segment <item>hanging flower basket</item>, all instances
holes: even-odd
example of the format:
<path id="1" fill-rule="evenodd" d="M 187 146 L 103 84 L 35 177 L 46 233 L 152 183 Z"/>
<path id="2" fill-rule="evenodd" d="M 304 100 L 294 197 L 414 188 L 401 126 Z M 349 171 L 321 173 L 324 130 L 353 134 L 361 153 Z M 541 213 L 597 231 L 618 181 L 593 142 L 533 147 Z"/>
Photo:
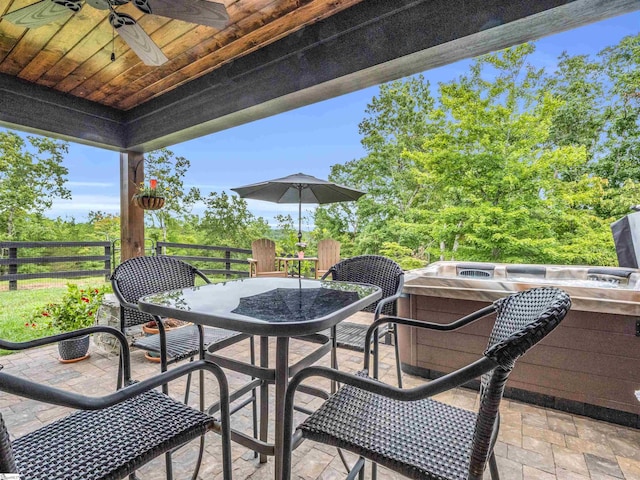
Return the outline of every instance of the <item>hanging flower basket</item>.
<path id="1" fill-rule="evenodd" d="M 143 209 L 148 210 L 155 210 L 159 209 L 163 207 L 165 202 L 165 198 L 161 196 L 151 196 L 137 194 L 133 196 L 133 202 L 138 206 Z"/>
<path id="2" fill-rule="evenodd" d="M 144 210 L 156 210 L 162 208 L 165 202 L 164 191 L 158 185 L 158 181 L 155 179 L 150 179 L 148 187 L 142 181 L 137 187 L 137 193 L 132 198 L 132 202 Z"/>

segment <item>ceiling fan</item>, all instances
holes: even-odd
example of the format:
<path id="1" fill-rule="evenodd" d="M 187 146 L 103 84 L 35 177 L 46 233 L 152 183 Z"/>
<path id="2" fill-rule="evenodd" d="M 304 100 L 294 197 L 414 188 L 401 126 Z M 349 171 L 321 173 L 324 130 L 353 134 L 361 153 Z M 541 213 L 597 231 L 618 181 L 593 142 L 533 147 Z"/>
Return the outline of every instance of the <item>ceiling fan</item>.
<path id="1" fill-rule="evenodd" d="M 224 4 L 213 1 L 203 0 L 84 0 L 89 5 L 97 9 L 110 10 L 109 21 L 114 29 L 146 65 L 157 66 L 164 64 L 168 59 L 132 16 L 118 12 L 117 8 L 130 2 L 144 13 L 157 15 L 221 29 L 225 27 L 229 18 Z M 6 14 L 0 18 L 15 25 L 28 28 L 36 28 L 59 19 L 67 19 L 72 15 L 80 11 L 83 5 L 83 0 L 41 0 L 34 4 L 16 10 Z"/>

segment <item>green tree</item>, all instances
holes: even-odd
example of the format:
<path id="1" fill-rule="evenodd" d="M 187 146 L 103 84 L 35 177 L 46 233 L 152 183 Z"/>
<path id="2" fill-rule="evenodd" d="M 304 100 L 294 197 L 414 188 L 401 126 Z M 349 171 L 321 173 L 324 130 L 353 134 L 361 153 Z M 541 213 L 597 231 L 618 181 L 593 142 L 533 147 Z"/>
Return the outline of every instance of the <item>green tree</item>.
<path id="1" fill-rule="evenodd" d="M 91 237 L 97 240 L 103 240 L 112 241 L 120 238 L 120 217 L 116 215 L 99 211 L 90 211 L 88 215 L 88 223 L 92 228 Z"/>
<path id="2" fill-rule="evenodd" d="M 212 192 L 204 198 L 205 210 L 204 215 L 199 226 L 201 236 L 206 244 L 225 246 L 231 246 L 243 248 L 249 248 L 252 240 L 267 236 L 270 231 L 268 224 L 262 217 L 256 218 L 248 209 L 246 200 L 236 196 L 230 196 L 225 192 L 220 193 Z"/>
<path id="3" fill-rule="evenodd" d="M 585 173 L 599 176 L 607 180 L 603 201 L 594 206 L 599 216 L 611 221 L 629 212 L 628 207 L 639 202 L 640 197 L 632 193 L 638 190 L 632 184 L 640 182 L 640 94 L 640 35 L 625 37 L 618 45 L 605 48 L 595 57 L 561 55 L 558 70 L 547 77 L 546 90 L 563 101 L 554 116 L 550 139 L 551 143 L 557 145 L 573 145 L 585 147 L 589 161 L 580 171 L 562 171 L 563 176 L 575 178 Z M 628 202 L 623 211 L 619 207 L 620 201 Z M 622 195 L 624 199 L 615 199 Z"/>
<path id="4" fill-rule="evenodd" d="M 167 242 L 168 236 L 167 229 L 169 224 L 179 219 L 183 219 L 190 214 L 192 207 L 202 197 L 198 188 L 192 187 L 186 191 L 184 187 L 184 177 L 190 166 L 190 161 L 184 157 L 176 155 L 166 147 L 156 151 L 148 153 L 145 157 L 145 176 L 149 179 L 157 179 L 159 188 L 164 192 L 165 204 L 161 209 L 146 212 L 151 220 L 151 226 L 159 229 L 161 234 L 159 239 Z"/>
<path id="5" fill-rule="evenodd" d="M 440 107 L 431 114 L 439 128 L 423 145 L 425 151 L 409 154 L 421 167 L 425 180 L 432 185 L 435 194 L 423 203 L 431 213 L 432 234 L 440 245 L 441 255 L 479 260 L 515 262 L 583 263 L 589 253 L 574 249 L 560 248 L 574 243 L 577 238 L 588 238 L 592 245 L 590 251 L 610 251 L 602 235 L 609 227 L 595 214 L 593 206 L 599 203 L 605 183 L 602 179 L 584 174 L 570 177 L 558 173 L 584 171 L 588 159 L 586 147 L 579 145 L 552 146 L 550 140 L 554 119 L 563 102 L 543 90 L 543 71 L 530 66 L 526 60 L 535 47 L 525 44 L 477 59 L 466 76 L 440 87 Z M 598 263 L 611 259 L 601 256 Z"/>
<path id="6" fill-rule="evenodd" d="M 18 134 L 8 131 L 0 131 L 0 224 L 7 240 L 16 239 L 17 225 L 26 221 L 28 213 L 41 213 L 51 207 L 54 199 L 58 198 L 71 199 L 71 193 L 64 185 L 68 171 L 62 164 L 64 156 L 68 150 L 68 143 L 41 137 L 27 136 L 28 143 Z"/>
<path id="7" fill-rule="evenodd" d="M 334 165 L 329 176 L 331 181 L 366 191 L 367 195 L 354 202 L 339 203 L 318 208 L 315 215 L 315 224 L 317 228 L 343 243 L 342 251 L 347 255 L 380 252 L 384 242 L 390 241 L 397 242 L 409 247 L 412 252 L 423 251 L 424 228 L 421 219 L 422 213 L 418 207 L 417 199 L 429 186 L 421 182 L 413 159 L 401 154 L 405 151 L 421 151 L 424 138 L 433 131 L 434 126 L 428 114 L 433 109 L 435 101 L 430 92 L 430 84 L 420 75 L 403 81 L 396 81 L 381 86 L 379 95 L 374 98 L 365 111 L 365 117 L 359 126 L 363 146 L 367 152 L 366 157 L 348 162 L 343 165 Z"/>
<path id="8" fill-rule="evenodd" d="M 438 258 L 517 262 L 612 264 L 615 260 L 608 222 L 600 213 L 603 208 L 619 208 L 617 197 L 606 194 L 607 180 L 595 175 L 589 161 L 598 155 L 597 141 L 593 139 L 601 130 L 604 121 L 598 113 L 599 87 L 583 84 L 589 80 L 578 69 L 587 64 L 594 79 L 601 72 L 586 59 L 564 58 L 563 77 L 554 82 L 527 62 L 534 45 L 526 44 L 475 59 L 467 74 L 454 81 L 439 85 L 437 96 L 431 97 L 429 85 L 418 77 L 384 86 L 367 110 L 367 119 L 360 125 L 367 156 L 332 169 L 332 179 L 369 192 L 354 206 L 333 206 L 319 210 L 315 217 L 318 228 L 348 238 L 347 232 L 358 232 L 352 247 L 355 253 L 385 253 L 410 266 Z M 582 112 L 585 120 L 573 130 L 569 128 L 570 118 Z M 589 98 L 581 103 L 576 98 L 581 91 L 589 93 Z M 629 184 L 627 191 L 630 198 L 637 189 Z M 353 207 L 349 215 L 336 209 Z"/>
<path id="9" fill-rule="evenodd" d="M 625 37 L 619 44 L 605 49 L 599 54 L 606 77 L 607 92 L 606 97 L 607 102 L 605 112 L 605 135 L 601 135 L 600 149 L 594 171 L 601 176 L 608 179 L 611 188 L 621 187 L 627 180 L 640 181 L 640 43 L 640 35 Z"/>

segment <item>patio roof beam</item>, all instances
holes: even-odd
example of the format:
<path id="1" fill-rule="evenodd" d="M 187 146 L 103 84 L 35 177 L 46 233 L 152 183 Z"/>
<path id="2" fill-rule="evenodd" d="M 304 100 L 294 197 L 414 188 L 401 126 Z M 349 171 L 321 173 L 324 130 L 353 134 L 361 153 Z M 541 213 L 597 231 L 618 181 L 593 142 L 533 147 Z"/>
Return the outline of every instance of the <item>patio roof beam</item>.
<path id="1" fill-rule="evenodd" d="M 246 55 L 129 111 L 121 111 L 0 73 L 0 126 L 17 129 L 118 151 L 143 152 L 178 143 L 384 82 L 600 20 L 640 9 L 640 0 L 394 0 L 367 0 Z"/>
<path id="2" fill-rule="evenodd" d="M 391 2 L 383 0 L 363 2 L 241 58 L 131 111 L 127 123 L 127 145 L 130 150 L 146 151 L 181 142 L 370 86 L 524 42 L 639 9 L 639 0 L 399 0 Z"/>
<path id="3" fill-rule="evenodd" d="M 24 81 L 19 78 L 0 73 L 0 126 L 115 150 L 122 150 L 125 146 L 125 113 L 105 106 Z"/>

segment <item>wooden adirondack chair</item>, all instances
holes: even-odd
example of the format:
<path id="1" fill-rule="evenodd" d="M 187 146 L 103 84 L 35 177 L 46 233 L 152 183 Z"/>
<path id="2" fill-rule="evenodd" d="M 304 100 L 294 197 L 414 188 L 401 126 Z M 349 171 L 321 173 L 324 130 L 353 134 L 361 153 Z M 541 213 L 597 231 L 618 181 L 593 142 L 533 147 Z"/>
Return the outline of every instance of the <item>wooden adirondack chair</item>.
<path id="1" fill-rule="evenodd" d="M 262 238 L 252 242 L 252 258 L 248 259 L 250 266 L 250 277 L 266 276 L 277 277 L 286 277 L 286 272 L 277 269 L 276 260 L 276 253 L 275 242 L 269 239 Z"/>
<path id="2" fill-rule="evenodd" d="M 317 278 L 321 277 L 334 265 L 340 261 L 340 249 L 341 243 L 332 239 L 324 239 L 318 242 L 318 271 Z"/>

